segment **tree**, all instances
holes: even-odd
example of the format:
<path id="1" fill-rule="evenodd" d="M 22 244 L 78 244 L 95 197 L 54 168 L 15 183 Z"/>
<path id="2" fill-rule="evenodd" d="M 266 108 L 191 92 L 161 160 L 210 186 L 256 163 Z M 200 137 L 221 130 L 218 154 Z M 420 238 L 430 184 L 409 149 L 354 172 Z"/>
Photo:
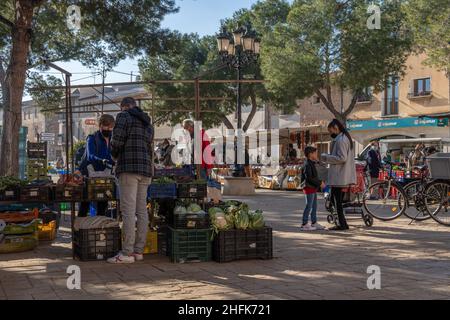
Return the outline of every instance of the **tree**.
<path id="1" fill-rule="evenodd" d="M 178 34 L 179 46 L 173 50 L 162 53 L 154 57 L 148 57 L 140 61 L 140 68 L 145 80 L 162 79 L 180 80 L 185 79 L 194 79 L 200 76 L 201 79 L 236 79 L 235 71 L 222 64 L 218 52 L 215 36 L 200 37 L 194 34 L 186 35 Z M 285 19 L 289 8 L 287 2 L 282 0 L 271 0 L 257 2 L 250 10 L 244 9 L 235 12 L 231 18 L 224 19 L 221 23 L 231 31 L 237 28 L 248 26 L 254 28 L 257 33 L 268 32 L 279 19 Z M 201 86 L 200 97 L 221 98 L 225 100 L 207 100 L 202 102 L 202 110 L 215 111 L 201 114 L 203 126 L 208 127 L 219 124 L 223 122 L 227 128 L 233 129 L 233 124 L 225 117 L 236 109 L 236 92 L 234 84 L 209 84 Z M 243 126 L 244 132 L 248 129 L 259 106 L 264 103 L 269 103 L 280 109 L 294 108 L 295 102 L 282 97 L 277 99 L 260 84 L 244 84 L 242 91 L 242 101 L 250 104 L 252 108 Z M 194 100 L 185 99 L 181 101 L 161 100 L 155 102 L 156 115 L 160 122 L 169 121 L 174 125 L 194 112 Z M 155 87 L 155 95 L 159 97 L 182 98 L 194 98 L 194 85 L 177 83 L 160 85 Z M 244 73 L 256 79 L 263 79 L 260 66 L 260 60 L 243 68 Z M 189 112 L 166 112 L 176 105 L 177 110 L 185 109 Z"/>
<path id="2" fill-rule="evenodd" d="M 45 58 L 49 61 L 59 61 L 78 60 L 88 66 L 102 66 L 108 69 L 116 65 L 120 60 L 143 53 L 154 54 L 171 46 L 172 42 L 171 32 L 160 28 L 161 21 L 165 15 L 176 11 L 173 0 L 136 0 L 94 1 L 80 0 L 75 2 L 81 11 L 81 27 L 76 34 L 70 30 L 67 21 L 72 12 L 67 12 L 70 5 L 74 2 L 69 0 L 3 0 L 0 9 L 0 84 L 2 88 L 2 104 L 4 112 L 0 159 L 0 175 L 18 175 L 18 139 L 21 122 L 21 106 L 28 70 L 34 67 L 42 68 L 41 59 Z"/>
<path id="3" fill-rule="evenodd" d="M 345 122 L 355 106 L 358 97 L 365 88 L 372 86 L 377 90 L 382 90 L 387 76 L 394 74 L 402 76 L 405 62 L 411 47 L 411 37 L 406 30 L 404 13 L 398 1 L 379 1 L 381 11 L 381 29 L 368 29 L 367 22 L 371 15 L 367 11 L 368 5 L 373 1 L 355 0 L 342 1 L 336 0 L 299 0 L 292 4 L 286 21 L 278 23 L 271 33 L 266 33 L 263 38 L 262 63 L 263 74 L 270 81 L 267 86 L 270 91 L 277 96 L 285 96 L 300 99 L 316 94 L 335 118 Z M 333 85 L 352 92 L 353 96 L 349 105 L 342 111 L 333 104 L 331 91 Z"/>

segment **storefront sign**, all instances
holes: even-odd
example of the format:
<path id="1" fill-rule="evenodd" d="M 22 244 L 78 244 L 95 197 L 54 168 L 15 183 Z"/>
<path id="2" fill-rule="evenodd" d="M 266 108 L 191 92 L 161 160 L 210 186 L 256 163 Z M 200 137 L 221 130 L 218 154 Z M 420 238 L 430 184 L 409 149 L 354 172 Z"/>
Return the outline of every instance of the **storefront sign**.
<path id="1" fill-rule="evenodd" d="M 448 119 L 440 119 L 434 118 L 425 117 L 421 118 L 400 118 L 394 119 L 374 120 L 348 121 L 348 128 L 353 131 L 360 130 L 378 130 L 395 128 L 418 127 L 446 127 L 449 123 Z"/>

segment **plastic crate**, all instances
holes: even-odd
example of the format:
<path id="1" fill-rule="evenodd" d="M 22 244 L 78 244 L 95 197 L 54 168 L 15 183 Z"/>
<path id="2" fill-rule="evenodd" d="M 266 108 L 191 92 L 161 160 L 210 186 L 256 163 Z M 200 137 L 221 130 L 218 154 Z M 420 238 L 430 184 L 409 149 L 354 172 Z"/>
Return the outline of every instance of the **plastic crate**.
<path id="1" fill-rule="evenodd" d="M 27 164 L 28 167 L 35 168 L 39 168 L 48 170 L 47 169 L 48 165 L 46 159 L 28 159 Z"/>
<path id="2" fill-rule="evenodd" d="M 79 201 L 83 200 L 84 190 L 84 189 L 83 185 L 56 185 L 55 190 L 55 201 Z"/>
<path id="3" fill-rule="evenodd" d="M 113 227 L 115 228 L 93 229 L 83 229 L 73 232 L 73 243 L 75 255 L 80 261 L 90 261 L 105 260 L 116 255 L 121 249 L 121 244 L 122 244 L 120 227 Z"/>
<path id="4" fill-rule="evenodd" d="M 444 179 L 449 180 L 450 178 L 450 153 L 436 153 L 426 159 L 430 174 L 431 179 Z"/>
<path id="5" fill-rule="evenodd" d="M 267 227 L 257 230 L 234 230 L 220 231 L 213 241 L 213 259 L 217 262 L 227 262 L 239 260 L 260 259 L 273 259 L 272 227 Z"/>
<path id="6" fill-rule="evenodd" d="M 0 254 L 9 253 L 14 253 L 27 251 L 32 250 L 37 247 L 38 243 L 38 236 L 36 231 L 35 233 L 31 234 L 20 235 L 6 236 L 0 243 Z"/>
<path id="7" fill-rule="evenodd" d="M 30 202 L 34 201 L 41 202 L 47 202 L 51 200 L 52 196 L 52 188 L 49 186 L 23 186 L 25 187 L 21 187 L 20 200 L 22 201 L 26 201 Z"/>
<path id="8" fill-rule="evenodd" d="M 87 197 L 89 201 L 107 201 L 116 199 L 116 194 L 115 179 L 111 178 L 89 178 L 88 180 Z"/>
<path id="9" fill-rule="evenodd" d="M 151 184 L 148 189 L 148 198 L 151 199 L 176 199 L 177 197 L 177 185 L 174 183 L 170 184 Z"/>
<path id="10" fill-rule="evenodd" d="M 57 230 L 59 227 L 61 216 L 62 215 L 58 212 L 47 210 L 49 211 L 40 211 L 39 214 L 39 219 L 41 219 L 44 224 L 47 224 L 53 221 L 56 221 L 56 226 Z"/>
<path id="11" fill-rule="evenodd" d="M 187 167 L 182 167 L 184 168 L 171 168 L 155 169 L 154 172 L 154 177 L 168 177 L 166 176 L 178 177 L 183 176 L 190 177 L 192 176 L 192 172 L 191 168 Z"/>
<path id="12" fill-rule="evenodd" d="M 166 225 L 162 225 L 158 227 L 157 232 L 158 252 L 159 254 L 168 256 L 169 253 L 167 249 L 168 237 L 169 233 L 168 232 L 168 226 Z"/>
<path id="13" fill-rule="evenodd" d="M 45 224 L 40 224 L 38 227 L 38 237 L 40 241 L 52 241 L 56 239 L 57 231 L 57 224 L 55 220 Z"/>
<path id="14" fill-rule="evenodd" d="M 0 220 L 2 220 L 7 223 L 24 223 L 33 221 L 33 220 L 38 218 L 38 211 L 39 210 L 35 209 L 31 211 L 14 211 L 0 212 Z"/>
<path id="15" fill-rule="evenodd" d="M 170 226 L 176 229 L 206 229 L 210 228 L 210 222 L 209 215 L 205 213 L 188 213 L 184 214 L 171 214 L 169 221 Z"/>
<path id="16" fill-rule="evenodd" d="M 147 234 L 146 244 L 144 250 L 144 254 L 153 254 L 158 253 L 158 232 L 155 230 L 149 230 Z"/>
<path id="17" fill-rule="evenodd" d="M 168 254 L 170 257 L 172 262 L 178 263 L 193 262 L 203 262 L 210 261 L 212 256 L 211 235 L 211 230 L 207 229 L 198 230 L 196 229 L 174 229 L 168 226 L 167 249 Z"/>
<path id="18" fill-rule="evenodd" d="M 6 235 L 18 235 L 34 233 L 38 231 L 38 227 L 40 223 L 39 224 L 40 221 L 35 219 L 31 222 L 23 224 L 9 223 L 6 226 L 1 232 L 2 233 Z"/>
<path id="19" fill-rule="evenodd" d="M 206 197 L 207 195 L 207 186 L 206 182 L 204 183 L 182 183 L 178 184 L 178 198 L 192 198 L 201 199 Z"/>
<path id="20" fill-rule="evenodd" d="M 40 143 L 34 143 L 28 142 L 27 145 L 27 154 L 28 158 L 33 159 L 46 159 L 47 157 L 47 144 L 46 142 Z"/>
<path id="21" fill-rule="evenodd" d="M 7 188 L 3 190 L 0 190 L 0 201 L 18 201 L 20 198 L 20 188 L 18 187 L 13 187 L 11 188 Z"/>

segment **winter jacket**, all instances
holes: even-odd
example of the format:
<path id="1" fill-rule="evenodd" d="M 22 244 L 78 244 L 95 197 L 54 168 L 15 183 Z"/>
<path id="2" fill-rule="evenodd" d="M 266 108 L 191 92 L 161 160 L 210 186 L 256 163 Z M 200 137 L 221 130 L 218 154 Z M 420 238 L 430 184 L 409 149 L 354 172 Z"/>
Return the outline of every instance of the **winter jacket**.
<path id="1" fill-rule="evenodd" d="M 133 173 L 148 177 L 152 177 L 151 149 L 154 133 L 153 127 L 149 116 L 138 107 L 121 112 L 117 116 L 111 139 L 112 153 L 113 158 L 117 159 L 116 174 L 119 175 L 122 173 Z"/>
<path id="2" fill-rule="evenodd" d="M 328 179 L 327 184 L 333 187 L 346 187 L 352 184 L 356 184 L 356 168 L 354 156 L 354 151 L 351 147 L 350 141 L 345 134 L 341 133 L 335 138 L 332 144 L 332 149 L 331 154 L 321 154 L 322 161 L 330 165 L 328 172 Z"/>
<path id="3" fill-rule="evenodd" d="M 305 182 L 305 188 L 312 188 L 316 189 L 316 192 L 320 187 L 322 182 L 319 178 L 315 162 L 311 160 L 307 159 L 305 164 L 303 168 L 303 178 Z"/>

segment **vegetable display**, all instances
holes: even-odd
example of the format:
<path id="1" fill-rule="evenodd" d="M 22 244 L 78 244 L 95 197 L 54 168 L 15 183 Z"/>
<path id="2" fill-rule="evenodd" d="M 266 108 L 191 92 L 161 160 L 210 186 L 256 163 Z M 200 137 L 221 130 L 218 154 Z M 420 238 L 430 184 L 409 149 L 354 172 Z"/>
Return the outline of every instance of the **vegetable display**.
<path id="1" fill-rule="evenodd" d="M 22 186 L 27 185 L 28 181 L 18 179 L 18 178 L 11 176 L 3 176 L 5 177 L 0 177 L 0 191 L 2 191 L 9 188 L 19 187 Z"/>
<path id="2" fill-rule="evenodd" d="M 219 231 L 233 229 L 243 230 L 252 229 L 252 230 L 264 228 L 265 224 L 262 210 L 249 211 L 249 207 L 247 204 L 233 200 L 225 201 L 223 208 L 219 207 L 213 207 L 208 210 L 213 230 L 214 231 L 213 236 L 219 232 Z"/>
<path id="3" fill-rule="evenodd" d="M 172 184 L 176 183 L 175 180 L 172 179 L 167 177 L 159 177 L 161 178 L 153 179 L 152 184 Z"/>

